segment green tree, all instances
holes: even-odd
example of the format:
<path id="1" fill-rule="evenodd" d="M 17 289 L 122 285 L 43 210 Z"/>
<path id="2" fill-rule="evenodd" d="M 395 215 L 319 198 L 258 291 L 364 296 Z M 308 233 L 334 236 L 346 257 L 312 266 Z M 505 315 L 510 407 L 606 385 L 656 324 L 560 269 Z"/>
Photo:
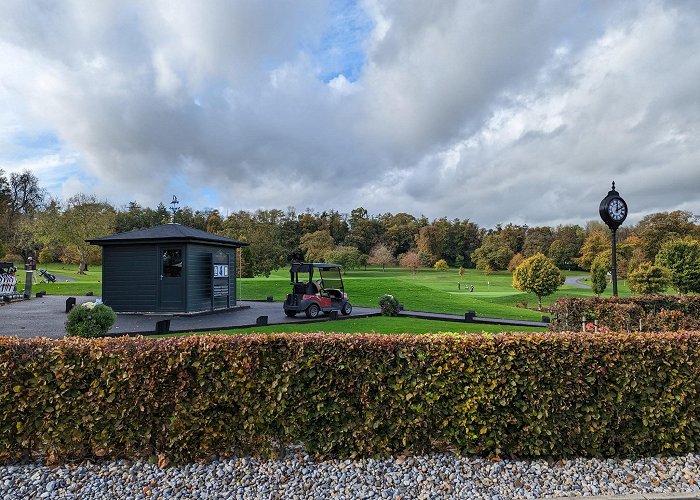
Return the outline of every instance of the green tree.
<path id="1" fill-rule="evenodd" d="M 189 205 L 177 210 L 177 211 L 172 218 L 172 222 L 205 231 L 207 223 L 207 214 L 198 210 L 193 210 Z"/>
<path id="2" fill-rule="evenodd" d="M 90 252 L 93 247 L 86 241 L 107 235 L 114 232 L 116 213 L 113 207 L 106 202 L 100 202 L 94 195 L 78 194 L 66 200 L 63 210 L 59 211 L 57 205 L 51 211 L 47 210 L 36 223 L 38 239 L 47 245 L 58 243 L 63 246 L 65 253 L 72 253 L 78 256 L 79 264 L 79 273 L 84 274 L 88 268 Z"/>
<path id="3" fill-rule="evenodd" d="M 336 245 L 342 245 L 348 235 L 349 227 L 345 216 L 334 210 L 329 211 L 331 212 L 323 212 L 319 217 L 321 225 L 320 229 L 327 229 L 331 235 Z"/>
<path id="4" fill-rule="evenodd" d="M 636 270 L 631 273 L 628 278 L 627 283 L 631 291 L 638 294 L 645 294 L 662 293 L 667 289 L 670 283 L 670 274 L 668 270 L 663 267 L 650 264 L 646 262 L 639 265 Z"/>
<path id="5" fill-rule="evenodd" d="M 657 264 L 664 266 L 670 271 L 670 275 L 671 283 L 676 290 L 681 293 L 700 292 L 700 241 L 689 240 L 683 240 L 669 241 L 663 244 L 656 257 Z"/>
<path id="6" fill-rule="evenodd" d="M 584 241 L 581 250 L 581 256 L 576 259 L 577 264 L 583 269 L 590 270 L 592 264 L 596 257 L 603 252 L 611 248 L 610 234 L 603 229 L 599 228 L 594 228 L 589 232 Z"/>
<path id="7" fill-rule="evenodd" d="M 250 243 L 250 254 L 246 266 L 250 266 L 250 269 L 243 268 L 248 274 L 251 269 L 254 276 L 260 275 L 269 276 L 271 272 L 286 263 L 287 251 L 281 242 L 280 232 L 282 212 L 277 210 L 258 211 L 254 214 L 242 211 L 229 215 L 223 224 L 223 234 L 232 238 L 243 238 Z"/>
<path id="8" fill-rule="evenodd" d="M 449 270 L 449 266 L 445 260 L 443 259 L 439 259 L 434 265 L 435 270 L 438 271 L 445 271 Z"/>
<path id="9" fill-rule="evenodd" d="M 61 228 L 61 237 L 64 243 L 75 250 L 80 255 L 80 264 L 79 273 L 83 274 L 87 270 L 89 253 L 92 246 L 85 240 L 92 239 L 111 234 L 114 230 L 115 218 L 116 214 L 114 209 L 108 202 L 101 202 L 93 195 L 78 194 L 68 199 L 63 214 Z"/>
<path id="10" fill-rule="evenodd" d="M 11 200 L 9 183 L 5 175 L 4 170 L 0 169 L 0 243 L 7 240 L 8 236 L 7 231 L 6 217 L 9 209 Z M 5 252 L 1 250 L 0 256 L 4 256 Z"/>
<path id="11" fill-rule="evenodd" d="M 604 255 L 600 255 L 595 258 L 591 266 L 590 273 L 590 281 L 593 292 L 597 295 L 599 295 L 604 292 L 607 286 L 607 274 L 610 269 L 609 261 Z"/>
<path id="12" fill-rule="evenodd" d="M 8 181 L 0 170 L 0 234 L 7 246 L 6 250 L 22 254 L 24 258 L 35 250 L 32 244 L 35 240 L 32 228 L 33 218 L 37 209 L 43 204 L 46 194 L 44 190 L 39 187 L 38 179 L 29 169 L 21 173 L 12 173 Z"/>
<path id="13" fill-rule="evenodd" d="M 539 253 L 523 261 L 521 265 L 516 268 L 513 274 L 512 283 L 513 287 L 521 291 L 534 293 L 538 299 L 538 309 L 541 310 L 542 306 L 542 297 L 549 295 L 556 291 L 564 282 L 564 276 L 551 260 L 541 253 Z"/>
<path id="14" fill-rule="evenodd" d="M 584 239 L 584 229 L 577 225 L 567 225 L 565 226 L 559 226 L 554 230 L 553 235 L 554 239 L 548 249 L 547 256 L 551 258 L 557 267 L 571 270 L 575 265 L 575 258 L 581 253 L 581 249 Z"/>
<path id="15" fill-rule="evenodd" d="M 522 252 L 523 256 L 527 258 L 536 254 L 537 253 L 541 253 L 546 255 L 554 239 L 553 233 L 551 227 L 538 227 L 528 228 L 526 231 Z"/>
<path id="16" fill-rule="evenodd" d="M 392 249 L 394 255 L 398 255 L 409 251 L 413 246 L 419 230 L 415 216 L 405 213 L 399 213 L 395 215 L 389 214 L 382 215 L 381 220 L 384 227 L 384 233 L 383 240 L 388 247 Z"/>
<path id="17" fill-rule="evenodd" d="M 349 269 L 355 269 L 361 266 L 362 259 L 361 258 L 362 255 L 357 248 L 348 246 L 338 246 L 329 251 L 325 255 L 325 261 L 331 263 L 335 263 L 342 266 L 344 275 L 348 268 Z"/>
<path id="18" fill-rule="evenodd" d="M 700 228 L 694 221 L 698 219 L 691 212 L 678 210 L 671 212 L 661 212 L 648 215 L 643 218 L 638 224 L 635 229 L 635 234 L 641 239 L 641 246 L 647 261 L 654 261 L 656 255 L 660 250 L 662 245 L 667 241 L 682 239 L 688 235 L 695 235 L 700 238 Z"/>
<path id="19" fill-rule="evenodd" d="M 458 266 L 473 267 L 475 266 L 471 259 L 472 254 L 481 244 L 483 234 L 483 230 L 476 224 L 467 220 L 462 220 L 454 219 L 448 231 L 447 240 L 443 248 L 443 256 L 448 262 Z"/>
<path id="20" fill-rule="evenodd" d="M 319 230 L 312 233 L 308 233 L 301 237 L 300 243 L 300 247 L 304 252 L 306 261 L 311 262 L 322 262 L 326 254 L 334 248 L 334 242 L 333 238 L 328 230 Z"/>
<path id="21" fill-rule="evenodd" d="M 360 207 L 352 210 L 349 219 L 350 229 L 347 235 L 345 243 L 347 245 L 353 246 L 359 249 L 361 253 L 369 254 L 372 248 L 381 241 L 384 231 L 384 227 L 381 221 L 375 218 L 370 218 L 366 209 Z"/>
<path id="22" fill-rule="evenodd" d="M 237 249 L 237 272 L 239 277 L 248 278 L 254 277 L 253 264 L 254 261 L 250 245 L 246 245 Z M 242 235 L 238 239 L 242 242 L 247 242 L 246 236 Z"/>
<path id="23" fill-rule="evenodd" d="M 507 266 L 515 253 L 516 253 L 498 233 L 493 233 L 484 237 L 481 247 L 475 250 L 471 258 L 476 263 L 476 268 L 485 272 L 489 270 L 502 270 L 507 269 Z"/>
<path id="24" fill-rule="evenodd" d="M 119 233 L 140 229 L 145 229 L 153 226 L 146 212 L 136 201 L 128 202 L 128 205 L 124 206 L 117 212 L 115 220 L 115 231 Z"/>
<path id="25" fill-rule="evenodd" d="M 420 228 L 417 238 L 417 248 L 420 253 L 426 256 L 429 265 L 431 265 L 443 255 L 445 232 L 443 227 L 434 222 L 431 224 Z"/>

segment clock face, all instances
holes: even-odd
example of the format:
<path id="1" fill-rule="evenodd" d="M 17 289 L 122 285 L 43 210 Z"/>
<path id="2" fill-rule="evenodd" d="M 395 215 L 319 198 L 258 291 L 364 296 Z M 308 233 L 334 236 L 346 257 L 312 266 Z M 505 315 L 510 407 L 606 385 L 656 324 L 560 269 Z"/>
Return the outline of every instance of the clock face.
<path id="1" fill-rule="evenodd" d="M 617 221 L 621 221 L 625 219 L 627 215 L 627 208 L 626 204 L 622 199 L 618 198 L 614 198 L 608 203 L 607 210 L 612 220 Z"/>

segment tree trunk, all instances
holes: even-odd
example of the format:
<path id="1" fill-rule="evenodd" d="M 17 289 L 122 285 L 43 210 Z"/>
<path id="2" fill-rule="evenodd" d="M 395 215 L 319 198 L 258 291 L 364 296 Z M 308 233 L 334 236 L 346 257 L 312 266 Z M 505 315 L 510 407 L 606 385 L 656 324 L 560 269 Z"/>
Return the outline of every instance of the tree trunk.
<path id="1" fill-rule="evenodd" d="M 539 295 L 538 297 L 538 311 L 541 311 L 542 309 L 542 299 Z"/>
<path id="2" fill-rule="evenodd" d="M 78 274 L 85 274 L 88 268 L 88 257 L 87 253 L 81 252 L 80 251 L 81 258 L 79 270 Z"/>

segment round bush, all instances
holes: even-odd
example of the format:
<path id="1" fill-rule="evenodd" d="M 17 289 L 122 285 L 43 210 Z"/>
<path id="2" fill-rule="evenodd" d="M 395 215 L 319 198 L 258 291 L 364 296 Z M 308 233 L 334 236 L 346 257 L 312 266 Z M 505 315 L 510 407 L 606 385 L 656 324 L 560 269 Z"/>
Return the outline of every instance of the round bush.
<path id="1" fill-rule="evenodd" d="M 116 320 L 116 315 L 110 307 L 103 304 L 98 304 L 94 302 L 87 302 L 73 308 L 68 315 L 66 323 L 66 328 L 67 336 L 75 336 L 87 338 L 99 337 L 107 333 Z"/>
<path id="2" fill-rule="evenodd" d="M 379 303 L 381 310 L 381 314 L 385 316 L 398 316 L 399 310 L 399 301 L 392 295 L 386 294 L 379 298 Z"/>

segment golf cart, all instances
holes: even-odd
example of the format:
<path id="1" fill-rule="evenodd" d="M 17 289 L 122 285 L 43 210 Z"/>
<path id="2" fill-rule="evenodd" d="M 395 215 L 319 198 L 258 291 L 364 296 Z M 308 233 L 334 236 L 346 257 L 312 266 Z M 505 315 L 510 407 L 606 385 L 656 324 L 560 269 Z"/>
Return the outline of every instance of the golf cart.
<path id="1" fill-rule="evenodd" d="M 322 312 L 327 314 L 333 311 L 339 311 L 346 316 L 352 313 L 352 307 L 345 292 L 342 277 L 340 272 L 341 266 L 336 264 L 314 263 L 292 263 L 290 270 L 291 283 L 293 288 L 292 293 L 288 294 L 284 303 L 285 314 L 289 317 L 294 317 L 297 313 L 304 312 L 308 318 L 316 318 Z M 314 279 L 314 273 L 318 271 L 318 277 Z"/>

